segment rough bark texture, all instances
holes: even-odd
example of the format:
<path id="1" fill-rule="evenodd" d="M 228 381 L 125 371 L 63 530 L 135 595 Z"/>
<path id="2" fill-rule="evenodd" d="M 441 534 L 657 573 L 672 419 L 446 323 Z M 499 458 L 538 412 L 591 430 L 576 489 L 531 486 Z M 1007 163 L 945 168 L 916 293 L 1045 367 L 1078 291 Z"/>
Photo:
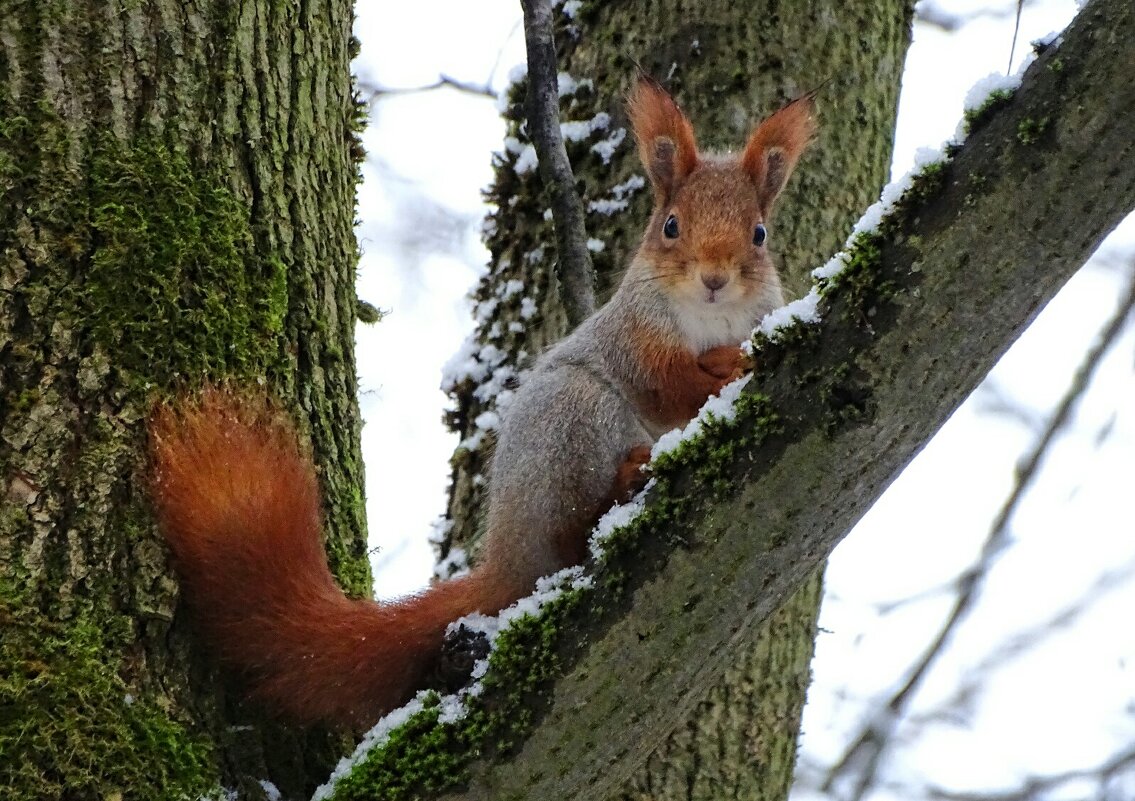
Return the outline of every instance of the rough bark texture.
<path id="1" fill-rule="evenodd" d="M 636 245 L 650 208 L 649 189 L 614 190 L 642 172 L 629 134 L 607 162 L 591 147 L 601 140 L 616 141 L 625 123 L 621 99 L 637 71 L 629 56 L 667 84 L 695 124 L 701 146 L 711 149 L 740 146 L 755 122 L 790 98 L 830 80 L 820 95 L 820 134 L 793 178 L 769 229 L 790 295 L 804 288 L 808 272 L 838 247 L 856 216 L 875 198 L 887 172 L 902 64 L 909 39 L 911 3 L 900 0 L 884 3 L 804 4 L 703 2 L 652 2 L 588 3 L 570 20 L 560 18 L 560 69 L 577 79 L 593 82 L 563 100 L 563 120 L 589 120 L 602 111 L 614 120 L 581 143 L 568 142 L 578 183 L 592 210 L 588 217 L 589 236 L 605 245 L 594 257 L 603 296 L 608 295 Z M 640 775 L 619 796 L 624 799 L 783 798 L 791 780 L 799 718 L 807 685 L 821 588 L 819 572 L 764 628 L 750 632 L 752 647 L 743 652 L 685 726 L 657 749 Z M 482 500 L 480 479 L 492 434 L 476 424 L 477 416 L 494 408 L 490 397 L 510 380 L 515 368 L 565 333 L 568 325 L 555 287 L 552 227 L 545 217 L 549 195 L 531 173 L 514 169 L 524 142 L 522 91 L 508 109 L 512 134 L 519 143 L 506 152 L 489 197 L 498 206 L 488 226 L 493 270 L 479 289 L 477 347 L 494 346 L 478 360 L 487 368 L 457 388 L 454 423 L 466 440 L 456 454 L 450 512 L 452 541 L 466 547 L 475 540 Z M 596 201 L 621 207 L 614 215 L 596 211 Z M 506 290 L 509 280 L 523 281 L 522 291 Z"/>
<path id="2" fill-rule="evenodd" d="M 352 592 L 369 593 L 353 358 L 355 242 L 353 238 L 355 110 L 349 76 L 351 8 L 349 2 L 93 2 L 0 0 L 0 502 L 0 783 L 8 799 L 193 798 L 224 783 L 252 799 L 262 792 L 257 779 L 271 779 L 291 798 L 305 795 L 343 743 L 325 734 L 298 734 L 242 708 L 239 688 L 226 689 L 178 613 L 178 591 L 146 500 L 142 429 L 151 402 L 209 379 L 267 383 L 295 410 L 323 469 L 330 561 Z"/>
<path id="3" fill-rule="evenodd" d="M 654 464 L 657 483 L 642 514 L 604 543 L 604 554 L 590 569 L 591 586 L 572 586 L 536 616 L 520 618 L 499 635 L 480 694 L 468 700 L 461 718 L 434 699 L 369 753 L 334 792 L 337 799 L 437 797 L 471 799 L 605 798 L 620 791 L 656 745 L 656 736 L 686 721 L 698 693 L 709 690 L 745 642 L 744 632 L 769 617 L 804 582 L 1112 228 L 1135 206 L 1135 81 L 1135 11 L 1127 0 L 1092 0 L 1064 34 L 1060 48 L 1046 52 L 1029 70 L 1019 91 L 974 115 L 970 139 L 948 161 L 927 167 L 876 232 L 859 236 L 843 273 L 825 284 L 819 325 L 793 327 L 776 343 L 761 343 L 757 373 L 734 405 L 735 419 L 706 423 L 701 436 Z"/>

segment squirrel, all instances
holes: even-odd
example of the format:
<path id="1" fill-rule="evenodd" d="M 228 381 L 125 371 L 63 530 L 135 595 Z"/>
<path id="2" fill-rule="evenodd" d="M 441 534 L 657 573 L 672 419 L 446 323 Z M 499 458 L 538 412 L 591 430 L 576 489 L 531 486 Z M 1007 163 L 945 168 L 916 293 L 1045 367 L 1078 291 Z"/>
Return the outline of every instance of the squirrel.
<path id="1" fill-rule="evenodd" d="M 532 591 L 536 579 L 584 560 L 590 530 L 607 508 L 643 487 L 652 444 L 662 433 L 693 418 L 706 400 L 743 373 L 746 358 L 739 346 L 763 315 L 784 303 L 779 277 L 767 251 L 768 221 L 773 205 L 814 131 L 810 94 L 787 105 L 756 126 L 740 155 L 699 154 L 690 122 L 661 85 L 642 77 L 628 97 L 628 111 L 641 158 L 653 188 L 654 208 L 640 246 L 613 298 L 539 359 L 522 380 L 502 421 L 489 476 L 487 524 L 480 561 L 471 572 L 390 603 L 348 598 L 335 583 L 322 546 L 320 497 L 315 470 L 283 415 L 255 396 L 208 389 L 198 400 L 157 407 L 149 422 L 153 502 L 196 627 L 223 664 L 242 673 L 253 697 L 295 722 L 365 727 L 410 698 L 439 658 L 448 623 L 471 612 L 495 613 Z"/>

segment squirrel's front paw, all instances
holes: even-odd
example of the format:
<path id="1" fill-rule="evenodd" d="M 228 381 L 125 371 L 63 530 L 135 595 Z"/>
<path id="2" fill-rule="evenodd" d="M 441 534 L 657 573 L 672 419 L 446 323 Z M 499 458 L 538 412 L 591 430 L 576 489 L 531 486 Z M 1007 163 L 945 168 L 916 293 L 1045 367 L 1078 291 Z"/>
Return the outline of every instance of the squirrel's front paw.
<path id="1" fill-rule="evenodd" d="M 730 345 L 724 345 L 709 349 L 698 357 L 697 362 L 700 369 L 721 381 L 723 385 L 741 377 L 751 366 L 750 358 L 738 346 Z"/>
<path id="2" fill-rule="evenodd" d="M 627 502 L 646 485 L 650 475 L 643 468 L 651 459 L 651 445 L 639 445 L 631 448 L 617 472 L 612 493 L 613 500 L 618 503 Z"/>

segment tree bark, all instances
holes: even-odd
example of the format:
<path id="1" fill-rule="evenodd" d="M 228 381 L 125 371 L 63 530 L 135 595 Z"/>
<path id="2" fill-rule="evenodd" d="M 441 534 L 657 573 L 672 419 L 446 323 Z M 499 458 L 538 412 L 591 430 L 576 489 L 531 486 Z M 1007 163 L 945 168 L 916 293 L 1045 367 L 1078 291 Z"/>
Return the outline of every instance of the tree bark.
<path id="1" fill-rule="evenodd" d="M 266 384 L 285 398 L 310 438 L 322 474 L 330 561 L 351 593 L 369 594 L 353 354 L 355 240 L 352 232 L 358 117 L 349 76 L 351 5 L 345 0 L 302 3 L 149 0 L 145 3 L 0 0 L 0 474 L 3 508 L 0 525 L 0 779 L 7 799 L 146 799 L 201 796 L 223 785 L 258 798 L 261 779 L 273 781 L 288 797 L 301 797 L 322 779 L 344 742 L 325 733 L 297 733 L 242 706 L 239 685 L 229 689 L 178 613 L 178 591 L 149 511 L 143 432 L 151 402 L 210 380 Z"/>
<path id="2" fill-rule="evenodd" d="M 700 145 L 712 149 L 740 147 L 755 122 L 791 98 L 828 81 L 820 96 L 820 135 L 797 170 L 769 228 L 789 293 L 796 294 L 806 285 L 808 271 L 838 247 L 855 217 L 876 197 L 888 171 L 899 81 L 910 30 L 911 2 L 893 0 L 887 3 L 808 4 L 631 2 L 596 4 L 559 21 L 560 70 L 592 84 L 564 98 L 561 119 L 581 121 L 605 112 L 615 121 L 582 143 L 569 142 L 576 178 L 589 204 L 617 199 L 610 189 L 643 174 L 630 137 L 622 141 L 607 163 L 591 146 L 616 134 L 624 124 L 622 98 L 639 65 L 668 84 L 695 125 Z M 766 625 L 749 631 L 750 643 L 685 725 L 655 751 L 641 772 L 619 796 L 624 799 L 784 798 L 791 781 L 799 722 L 808 681 L 822 581 L 819 571 Z M 453 542 L 466 548 L 476 541 L 483 497 L 480 481 L 492 436 L 478 435 L 477 417 L 495 407 L 487 393 L 569 328 L 554 275 L 554 236 L 545 214 L 551 193 L 529 172 L 516 173 L 516 154 L 505 154 L 489 197 L 498 206 L 489 223 L 492 270 L 477 292 L 479 307 L 476 347 L 492 346 L 508 356 L 479 381 L 468 380 L 456 389 L 455 426 L 465 439 L 456 455 L 449 516 Z M 609 294 L 633 252 L 650 208 L 649 189 L 627 193 L 627 208 L 613 215 L 592 211 L 587 220 L 589 236 L 605 245 L 594 257 L 602 289 Z M 523 93 L 514 93 L 509 109 L 510 135 L 525 144 Z M 521 315 L 525 296 L 540 308 L 536 316 Z M 523 282 L 523 291 L 502 299 L 509 281 Z"/>
<path id="3" fill-rule="evenodd" d="M 462 718 L 434 700 L 365 755 L 335 797 L 493 799 L 604 798 L 620 791 L 664 733 L 685 721 L 699 691 L 709 690 L 744 643 L 743 632 L 769 616 L 815 569 L 1105 236 L 1135 205 L 1135 162 L 1130 132 L 1135 124 L 1135 11 L 1126 0 L 1092 0 L 1062 36 L 1062 44 L 1045 52 L 1026 74 L 1020 89 L 977 113 L 969 139 L 948 160 L 926 168 L 879 228 L 857 238 L 844 274 L 826 283 L 817 326 L 798 326 L 760 348 L 757 372 L 734 406 L 735 418 L 705 424 L 702 435 L 653 465 L 657 484 L 640 516 L 606 540 L 604 554 L 588 571 L 592 585 L 570 587 L 538 615 L 519 618 L 500 634 L 479 694 L 467 700 Z M 385 793 L 394 767 L 419 766 L 406 793 Z"/>

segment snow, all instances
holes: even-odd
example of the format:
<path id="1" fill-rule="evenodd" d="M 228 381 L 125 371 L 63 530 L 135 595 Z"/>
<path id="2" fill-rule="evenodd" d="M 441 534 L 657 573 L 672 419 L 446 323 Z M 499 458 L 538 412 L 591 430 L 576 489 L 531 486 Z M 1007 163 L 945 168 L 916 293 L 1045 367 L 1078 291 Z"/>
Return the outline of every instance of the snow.
<path id="1" fill-rule="evenodd" d="M 771 339 L 775 339 L 776 335 L 781 331 L 797 324 L 813 324 L 819 322 L 818 304 L 820 296 L 818 291 L 814 286 L 806 296 L 791 302 L 767 314 L 761 322 L 756 331 Z"/>
<path id="2" fill-rule="evenodd" d="M 894 210 L 896 204 L 911 186 L 916 176 L 928 166 L 945 160 L 944 145 L 938 148 L 921 147 L 916 150 L 914 156 L 914 165 L 898 179 L 891 182 L 882 190 L 879 200 L 870 206 L 853 228 L 853 232 L 846 246 L 852 245 L 856 234 L 867 233 L 877 230 L 882 220 Z"/>
<path id="3" fill-rule="evenodd" d="M 438 562 L 434 569 L 434 578 L 444 580 L 465 575 L 469 572 L 469 567 L 468 555 L 464 548 L 453 546 L 446 557 Z"/>
<path id="4" fill-rule="evenodd" d="M 616 199 L 597 199 L 589 202 L 588 206 L 588 210 L 592 212 L 604 215 L 609 216 L 622 212 L 629 206 L 629 201 Z"/>
<path id="5" fill-rule="evenodd" d="M 742 388 L 748 383 L 749 376 L 743 376 L 723 387 L 718 395 L 709 398 L 694 418 L 682 428 L 672 430 L 663 434 L 652 447 L 651 454 L 652 461 L 661 455 L 672 451 L 682 443 L 700 434 L 705 422 L 711 418 L 728 421 L 734 419 L 736 412 L 734 404 L 741 393 Z"/>
<path id="6" fill-rule="evenodd" d="M 574 20 L 583 4 L 582 0 L 567 0 L 563 4 L 562 10 L 564 15 L 570 19 Z"/>
<path id="7" fill-rule="evenodd" d="M 566 97 L 575 93 L 580 88 L 580 83 L 574 79 L 571 75 L 565 72 L 560 72 L 557 76 L 557 90 L 559 98 Z"/>
<path id="8" fill-rule="evenodd" d="M 498 288 L 497 294 L 503 302 L 507 300 L 523 291 L 525 285 L 523 281 L 516 279 L 510 279 Z"/>
<path id="9" fill-rule="evenodd" d="M 633 175 L 625 181 L 611 187 L 608 191 L 609 198 L 592 200 L 588 205 L 589 211 L 610 216 L 623 211 L 629 206 L 629 197 L 646 186 L 646 179 L 640 175 Z"/>
<path id="10" fill-rule="evenodd" d="M 517 175 L 524 175 L 536 169 L 538 165 L 538 157 L 534 146 L 530 144 L 525 144 L 522 148 L 513 165 L 513 168 Z"/>
<path id="11" fill-rule="evenodd" d="M 655 484 L 655 480 L 651 477 L 643 488 L 628 502 L 614 506 L 601 517 L 591 535 L 589 541 L 589 552 L 592 558 L 598 560 L 602 555 L 604 545 L 614 532 L 630 523 L 645 507 L 645 498 Z"/>
<path id="12" fill-rule="evenodd" d="M 478 429 L 485 431 L 490 431 L 495 430 L 499 427 L 500 421 L 499 414 L 495 411 L 485 411 L 476 417 L 475 424 Z"/>
<path id="13" fill-rule="evenodd" d="M 598 142 L 591 147 L 592 152 L 596 153 L 601 159 L 604 164 L 608 164 L 617 149 L 622 143 L 626 136 L 626 130 L 623 128 L 618 128 L 607 138 Z"/>
<path id="14" fill-rule="evenodd" d="M 405 723 L 413 716 L 425 708 L 424 700 L 429 696 L 424 690 L 408 703 L 386 715 L 364 735 L 352 754 L 341 759 L 330 775 L 327 782 L 318 787 L 312 797 L 312 801 L 323 801 L 331 796 L 338 780 L 350 773 L 351 769 L 363 759 L 369 751 L 387 741 L 391 732 Z"/>

